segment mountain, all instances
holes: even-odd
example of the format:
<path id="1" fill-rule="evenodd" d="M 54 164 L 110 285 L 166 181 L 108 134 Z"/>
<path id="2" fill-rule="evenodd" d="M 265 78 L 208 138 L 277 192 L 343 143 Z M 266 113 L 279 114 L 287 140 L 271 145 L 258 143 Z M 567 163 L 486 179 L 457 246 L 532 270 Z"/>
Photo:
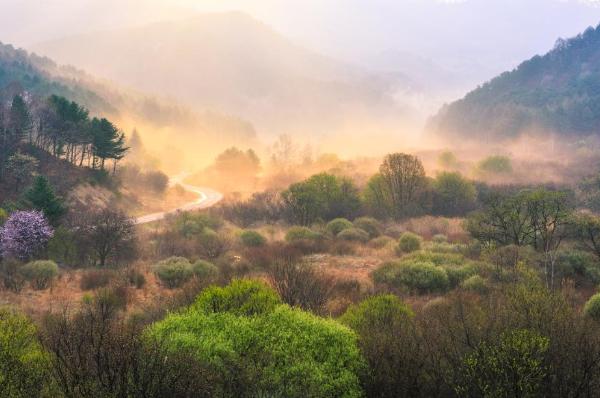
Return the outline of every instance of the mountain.
<path id="1" fill-rule="evenodd" d="M 197 164 L 198 153 L 207 154 L 212 151 L 219 151 L 240 142 L 251 143 L 256 139 L 256 132 L 250 123 L 238 117 L 209 110 L 196 112 L 174 100 L 151 95 L 138 91 L 124 88 L 105 80 L 101 80 L 85 72 L 70 66 L 61 66 L 52 60 L 0 42 L 0 93 L 4 93 L 0 101 L 10 101 L 15 94 L 25 91 L 41 98 L 47 97 L 53 94 L 63 96 L 88 108 L 93 115 L 100 115 L 108 117 L 128 132 L 137 126 L 144 141 L 148 141 L 148 147 L 162 153 L 168 147 L 179 162 L 185 157 L 192 158 L 191 162 Z M 180 163 L 170 162 L 175 166 L 179 167 Z"/>
<path id="2" fill-rule="evenodd" d="M 596 28 L 589 27 L 584 33 L 567 40 L 559 39 L 553 49 L 542 57 L 538 55 L 524 62 L 512 71 L 504 73 L 467 94 L 464 98 L 445 106 L 429 123 L 430 129 L 438 134 L 450 137 L 479 137 L 484 136 L 494 140 L 513 137 L 527 131 L 556 133 L 567 136 L 586 136 L 600 133 L 600 26 Z"/>
<path id="3" fill-rule="evenodd" d="M 280 133 L 296 125 L 303 131 L 326 130 L 337 123 L 346 122 L 350 115 L 396 116 L 400 113 L 394 97 L 397 86 L 408 85 L 409 78 L 401 75 L 388 76 L 373 74 L 313 52 L 295 44 L 266 25 L 244 13 L 231 12 L 227 13 L 202 14 L 183 20 L 153 23 L 139 27 L 96 32 L 49 41 L 32 46 L 36 52 L 48 55 L 62 63 L 77 65 L 95 74 L 146 92 L 176 98 L 198 109 L 208 108 L 237 115 L 250 120 L 264 130 Z"/>

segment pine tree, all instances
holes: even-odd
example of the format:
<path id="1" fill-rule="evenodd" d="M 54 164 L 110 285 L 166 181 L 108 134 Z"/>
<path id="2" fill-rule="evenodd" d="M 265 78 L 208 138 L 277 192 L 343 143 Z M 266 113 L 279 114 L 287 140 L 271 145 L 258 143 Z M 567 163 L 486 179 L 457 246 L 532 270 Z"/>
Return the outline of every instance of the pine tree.
<path id="1" fill-rule="evenodd" d="M 29 190 L 25 194 L 25 198 L 33 208 L 43 211 L 44 214 L 53 225 L 57 225 L 59 219 L 65 212 L 65 208 L 62 202 L 55 194 L 53 189 L 47 179 L 43 176 L 38 176 Z"/>

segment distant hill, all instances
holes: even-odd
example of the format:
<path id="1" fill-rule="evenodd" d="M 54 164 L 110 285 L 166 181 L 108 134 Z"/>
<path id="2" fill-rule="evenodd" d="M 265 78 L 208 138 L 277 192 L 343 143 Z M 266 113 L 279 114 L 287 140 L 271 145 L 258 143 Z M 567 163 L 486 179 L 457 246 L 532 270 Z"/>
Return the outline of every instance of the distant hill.
<path id="1" fill-rule="evenodd" d="M 600 28 L 589 27 L 584 33 L 567 40 L 559 39 L 553 50 L 542 56 L 536 56 L 522 63 L 513 71 L 504 73 L 467 94 L 464 98 L 446 106 L 429 122 L 429 127 L 438 134 L 450 137 L 464 137 L 498 139 L 514 137 L 525 131 L 548 132 L 569 136 L 585 136 L 600 133 Z"/>
<path id="2" fill-rule="evenodd" d="M 394 95 L 398 92 L 397 86 L 410 86 L 409 79 L 401 75 L 388 76 L 369 73 L 313 52 L 295 44 L 262 23 L 242 12 L 204 14 L 183 20 L 154 23 L 140 27 L 92 33 L 55 40 L 38 44 L 32 48 L 63 63 L 76 65 L 98 75 L 146 92 L 174 97 L 199 109 L 207 108 L 238 115 L 255 123 L 261 128 L 280 133 L 295 125 L 306 131 L 315 131 L 309 127 L 326 130 L 333 124 L 346 121 L 349 116 L 371 114 L 378 118 L 382 115 L 399 115 L 399 110 Z"/>

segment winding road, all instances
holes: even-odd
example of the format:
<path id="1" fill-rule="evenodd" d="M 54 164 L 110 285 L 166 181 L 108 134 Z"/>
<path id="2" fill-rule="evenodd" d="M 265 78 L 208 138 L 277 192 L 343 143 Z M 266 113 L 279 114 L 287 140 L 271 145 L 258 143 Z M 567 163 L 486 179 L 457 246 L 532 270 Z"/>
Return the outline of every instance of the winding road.
<path id="1" fill-rule="evenodd" d="M 194 201 L 168 211 L 154 213 L 142 216 L 135 219 L 135 224 L 144 224 L 164 219 L 167 215 L 179 212 L 203 209 L 210 207 L 222 200 L 223 196 L 220 192 L 204 187 L 197 187 L 192 185 L 186 184 L 182 182 L 187 175 L 180 175 L 170 179 L 170 185 L 172 186 L 178 184 L 182 186 L 186 190 L 198 195 L 198 198 Z"/>

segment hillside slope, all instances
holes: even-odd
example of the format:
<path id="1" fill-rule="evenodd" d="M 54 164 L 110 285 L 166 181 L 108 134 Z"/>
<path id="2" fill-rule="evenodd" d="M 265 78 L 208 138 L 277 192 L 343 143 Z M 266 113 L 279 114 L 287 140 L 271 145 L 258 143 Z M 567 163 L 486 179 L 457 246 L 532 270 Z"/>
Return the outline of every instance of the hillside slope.
<path id="1" fill-rule="evenodd" d="M 522 63 L 513 71 L 504 73 L 467 94 L 464 98 L 445 107 L 430 122 L 430 128 L 439 134 L 451 137 L 486 137 L 493 140 L 514 137 L 521 133 L 530 131 L 555 133 L 567 136 L 585 136 L 600 133 L 600 28 L 590 28 L 583 33 L 569 40 L 559 39 L 553 50 L 542 56 L 536 56 Z"/>

